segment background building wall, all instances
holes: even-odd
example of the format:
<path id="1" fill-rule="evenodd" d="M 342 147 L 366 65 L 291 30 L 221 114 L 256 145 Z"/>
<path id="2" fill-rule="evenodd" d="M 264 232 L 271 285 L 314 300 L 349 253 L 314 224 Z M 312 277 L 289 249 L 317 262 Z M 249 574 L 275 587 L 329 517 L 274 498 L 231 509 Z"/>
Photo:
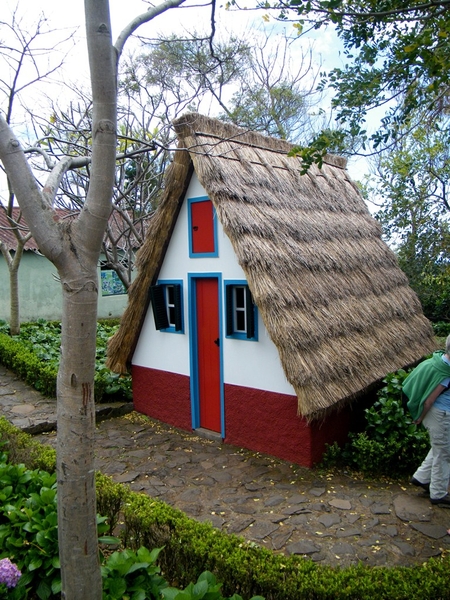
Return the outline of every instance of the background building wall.
<path id="1" fill-rule="evenodd" d="M 34 321 L 40 318 L 51 320 L 60 320 L 62 315 L 62 295 L 56 269 L 46 258 L 31 251 L 26 251 L 22 258 L 18 276 L 19 282 L 20 322 Z M 99 318 L 120 317 L 126 305 L 127 299 L 127 294 L 111 295 L 102 295 L 100 276 L 100 267 L 98 271 L 99 279 Z M 10 296 L 9 273 L 5 259 L 0 254 L 0 320 L 10 321 Z"/>

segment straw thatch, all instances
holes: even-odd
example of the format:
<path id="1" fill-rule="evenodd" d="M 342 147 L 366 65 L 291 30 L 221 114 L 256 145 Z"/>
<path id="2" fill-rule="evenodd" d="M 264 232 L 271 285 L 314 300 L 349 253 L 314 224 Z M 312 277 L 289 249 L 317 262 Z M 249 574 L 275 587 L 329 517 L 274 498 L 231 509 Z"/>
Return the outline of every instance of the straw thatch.
<path id="1" fill-rule="evenodd" d="M 354 398 L 388 373 L 416 361 L 435 347 L 430 323 L 424 317 L 418 300 L 398 266 L 394 254 L 382 240 L 380 226 L 371 216 L 355 185 L 345 170 L 345 159 L 328 157 L 322 169 L 313 166 L 306 175 L 300 175 L 300 159 L 287 156 L 290 144 L 192 113 L 177 120 L 174 124 L 180 147 L 168 172 L 160 206 L 151 224 L 146 242 L 138 256 L 138 276 L 129 291 L 129 303 L 118 332 L 110 342 L 109 365 L 115 371 L 124 372 L 130 362 L 148 304 L 148 288 L 157 277 L 193 168 L 214 205 L 218 218 L 231 242 L 268 332 L 278 350 L 285 375 L 297 393 L 299 414 L 313 418 Z"/>

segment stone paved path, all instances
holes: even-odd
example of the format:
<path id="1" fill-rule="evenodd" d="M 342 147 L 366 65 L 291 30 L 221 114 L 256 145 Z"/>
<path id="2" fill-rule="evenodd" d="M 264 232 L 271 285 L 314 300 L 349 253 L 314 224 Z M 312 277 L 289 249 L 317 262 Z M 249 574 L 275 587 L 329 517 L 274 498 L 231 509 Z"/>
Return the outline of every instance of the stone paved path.
<path id="1" fill-rule="evenodd" d="M 346 566 L 361 561 L 370 565 L 414 565 L 450 550 L 450 537 L 445 532 L 450 526 L 450 510 L 431 505 L 428 498 L 407 482 L 376 482 L 353 478 L 344 473 L 330 474 L 308 469 L 264 455 L 198 437 L 130 412 L 130 405 L 99 406 L 96 455 L 97 468 L 133 489 L 163 500 L 201 521 L 210 521 L 217 528 L 238 534 L 249 540 L 278 552 L 303 555 L 323 564 Z M 55 401 L 43 398 L 0 365 L 0 404 L 3 414 L 17 426 L 34 433 L 41 442 L 55 444 Z"/>

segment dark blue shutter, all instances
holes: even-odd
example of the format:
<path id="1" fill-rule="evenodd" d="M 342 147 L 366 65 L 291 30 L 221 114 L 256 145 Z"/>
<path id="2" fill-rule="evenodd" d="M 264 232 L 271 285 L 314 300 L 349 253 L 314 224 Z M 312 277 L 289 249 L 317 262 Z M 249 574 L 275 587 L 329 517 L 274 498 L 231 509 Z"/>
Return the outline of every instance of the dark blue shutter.
<path id="1" fill-rule="evenodd" d="M 155 323 L 156 330 L 165 329 L 169 327 L 166 304 L 163 286 L 160 285 L 150 286 L 150 294 L 152 305 Z"/>
<path id="2" fill-rule="evenodd" d="M 227 285 L 226 288 L 226 335 L 230 336 L 233 335 L 234 331 L 233 321 L 234 319 L 233 293 L 233 285 Z"/>
<path id="3" fill-rule="evenodd" d="M 172 287 L 174 287 L 174 297 L 175 319 L 175 331 L 182 331 L 182 313 L 181 290 L 181 284 L 176 284 Z"/>
<path id="4" fill-rule="evenodd" d="M 253 299 L 250 291 L 248 286 L 246 286 L 246 317 L 247 325 L 246 338 L 250 339 L 255 337 L 255 313 Z"/>

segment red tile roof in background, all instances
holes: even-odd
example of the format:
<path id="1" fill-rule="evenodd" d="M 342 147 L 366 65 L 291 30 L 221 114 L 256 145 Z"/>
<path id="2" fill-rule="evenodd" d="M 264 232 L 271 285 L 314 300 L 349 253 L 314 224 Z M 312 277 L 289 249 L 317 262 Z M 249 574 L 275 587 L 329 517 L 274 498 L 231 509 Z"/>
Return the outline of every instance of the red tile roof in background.
<path id="1" fill-rule="evenodd" d="M 8 250 L 15 250 L 17 246 L 17 241 L 13 231 L 6 217 L 5 211 L 0 205 L 0 239 L 6 246 Z M 113 211 L 110 218 L 110 225 L 115 236 L 119 239 L 122 224 L 122 231 L 125 226 L 122 222 L 122 218 L 118 212 Z M 67 209 L 56 209 L 56 215 L 59 221 L 79 214 Z M 22 236 L 26 235 L 30 231 L 23 217 L 19 220 L 19 226 Z M 38 246 L 32 237 L 25 245 L 25 250 L 38 251 Z M 20 217 L 21 213 L 19 207 L 13 208 L 13 217 L 16 222 Z M 148 220 L 146 220 L 144 226 L 146 230 Z M 134 239 L 135 247 L 139 246 Z M 119 242 L 118 247 L 122 246 Z"/>
<path id="2" fill-rule="evenodd" d="M 17 240 L 12 228 L 7 219 L 5 210 L 0 207 L 0 239 L 6 246 L 8 250 L 15 250 L 17 246 Z M 24 236 L 29 232 L 29 228 L 21 214 L 19 207 L 13 207 L 13 219 L 19 223 L 19 229 L 22 236 Z M 57 209 L 57 216 L 61 219 L 67 218 L 74 214 L 72 211 L 60 209 Z M 25 250 L 37 251 L 38 247 L 33 237 L 31 238 L 25 245 Z"/>

